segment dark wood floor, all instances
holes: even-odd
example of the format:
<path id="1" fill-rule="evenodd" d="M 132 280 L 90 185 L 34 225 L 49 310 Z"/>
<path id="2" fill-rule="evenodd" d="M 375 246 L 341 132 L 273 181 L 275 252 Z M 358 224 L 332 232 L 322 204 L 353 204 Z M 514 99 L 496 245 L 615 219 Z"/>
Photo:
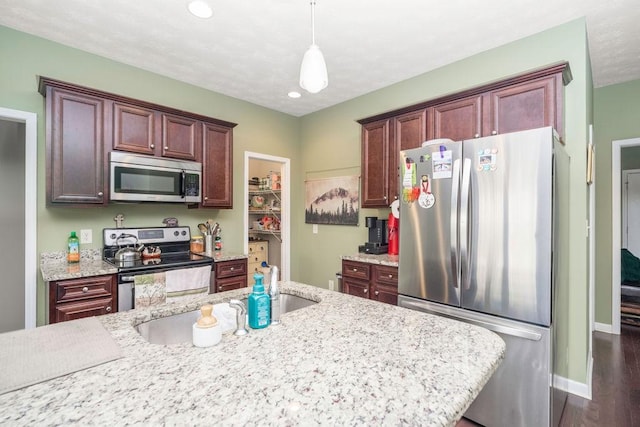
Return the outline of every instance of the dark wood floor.
<path id="1" fill-rule="evenodd" d="M 560 424 L 561 427 L 625 427 L 640 426 L 640 327 L 622 324 L 620 336 L 598 332 L 594 332 L 593 349 L 594 362 L 592 384 L 592 401 L 569 394 Z M 478 425 L 463 418 L 455 427 L 467 427 Z"/>

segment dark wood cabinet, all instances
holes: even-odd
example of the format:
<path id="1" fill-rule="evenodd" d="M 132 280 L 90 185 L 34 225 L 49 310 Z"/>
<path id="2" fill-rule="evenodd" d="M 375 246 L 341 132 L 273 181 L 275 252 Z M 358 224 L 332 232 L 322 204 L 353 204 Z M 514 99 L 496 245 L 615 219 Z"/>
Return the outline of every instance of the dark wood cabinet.
<path id="1" fill-rule="evenodd" d="M 162 114 L 162 145 L 161 156 L 195 161 L 199 159 L 200 142 L 201 138 L 199 121 L 190 118 L 167 114 Z"/>
<path id="2" fill-rule="evenodd" d="M 47 146 L 47 204 L 52 205 L 92 205 L 108 203 L 109 171 L 108 155 L 113 150 L 203 162 L 203 201 L 200 206 L 218 208 L 232 208 L 233 171 L 232 166 L 232 133 L 237 124 L 84 87 L 52 79 L 41 77 L 39 90 L 46 98 Z"/>
<path id="3" fill-rule="evenodd" d="M 117 311 L 117 281 L 115 275 L 106 275 L 49 282 L 49 323 L 54 323 L 110 313 Z"/>
<path id="4" fill-rule="evenodd" d="M 213 272 L 212 272 L 214 279 L 210 287 L 210 293 L 215 293 L 235 289 L 239 289 L 247 286 L 247 258 L 242 259 L 214 262 Z"/>
<path id="5" fill-rule="evenodd" d="M 558 93 L 558 86 L 562 89 L 562 81 L 559 76 L 554 75 L 518 84 L 489 92 L 488 99 L 491 105 L 485 121 L 483 135 L 485 136 L 538 128 L 552 126 L 562 135 L 562 92 Z"/>
<path id="6" fill-rule="evenodd" d="M 429 139 L 446 138 L 456 141 L 467 139 L 476 138 L 482 135 L 483 113 L 482 95 L 477 95 L 436 105 L 433 108 L 433 131 Z"/>
<path id="7" fill-rule="evenodd" d="M 202 153 L 203 176 L 202 193 L 202 200 L 201 205 L 204 207 L 233 208 L 233 141 L 232 130 L 228 127 L 218 125 L 210 123 L 202 123 Z"/>
<path id="8" fill-rule="evenodd" d="M 563 132 L 563 86 L 572 81 L 568 63 L 560 63 L 541 69 L 411 106 L 359 120 L 362 127 L 361 175 L 362 179 L 362 206 L 366 208 L 387 207 L 398 195 L 398 158 L 401 150 L 419 147 L 424 140 L 447 138 L 455 141 L 549 126 L 554 127 L 562 138 Z"/>
<path id="9" fill-rule="evenodd" d="M 153 110 L 117 102 L 113 102 L 113 149 L 148 155 L 154 155 L 156 147 L 156 114 Z"/>
<path id="10" fill-rule="evenodd" d="M 385 206 L 389 204 L 389 188 L 390 146 L 391 121 L 387 119 L 362 125 L 361 155 L 362 195 L 362 207 L 366 208 L 368 207 Z"/>
<path id="11" fill-rule="evenodd" d="M 104 100 L 97 97 L 50 87 L 46 89 L 46 165 L 47 205 L 79 204 L 88 205 L 101 205 L 107 202 L 107 190 L 104 141 L 106 128 L 105 124 L 106 120 Z"/>
<path id="12" fill-rule="evenodd" d="M 349 294 L 366 298 L 393 305 L 397 305 L 398 289 L 397 290 L 398 276 L 398 268 L 393 266 L 380 265 L 357 261 L 343 260 L 342 263 L 343 287 L 343 292 Z"/>

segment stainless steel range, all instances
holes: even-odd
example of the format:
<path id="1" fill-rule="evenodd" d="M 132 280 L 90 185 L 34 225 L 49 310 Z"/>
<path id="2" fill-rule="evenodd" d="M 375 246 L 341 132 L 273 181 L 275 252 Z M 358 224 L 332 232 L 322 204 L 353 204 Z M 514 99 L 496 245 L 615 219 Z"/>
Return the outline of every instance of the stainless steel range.
<path id="1" fill-rule="evenodd" d="M 198 267 L 205 265 L 213 266 L 213 259 L 190 252 L 190 244 L 191 236 L 189 227 L 182 226 L 180 227 L 109 228 L 103 229 L 103 259 L 118 268 L 118 311 L 126 311 L 134 308 L 134 281 L 136 275 L 164 272 L 171 270 Z M 142 244 L 147 250 L 136 257 L 128 256 L 116 256 L 120 250 L 129 247 L 127 255 L 131 255 L 134 248 L 138 247 Z"/>

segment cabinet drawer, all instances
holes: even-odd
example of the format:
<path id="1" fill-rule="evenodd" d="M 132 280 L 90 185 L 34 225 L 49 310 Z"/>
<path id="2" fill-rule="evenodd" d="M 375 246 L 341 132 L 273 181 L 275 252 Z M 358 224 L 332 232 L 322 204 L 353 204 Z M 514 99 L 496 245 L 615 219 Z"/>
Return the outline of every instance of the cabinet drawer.
<path id="1" fill-rule="evenodd" d="M 62 304 L 56 306 L 53 315 L 50 319 L 50 323 L 55 323 L 89 317 L 102 315 L 117 311 L 114 307 L 113 298 L 100 298 L 94 300 L 73 302 Z"/>
<path id="2" fill-rule="evenodd" d="M 216 283 L 217 288 L 216 292 L 222 292 L 235 289 L 239 289 L 247 286 L 247 279 L 246 274 L 242 276 L 232 277 L 220 280 L 219 279 Z"/>
<path id="3" fill-rule="evenodd" d="M 369 281 L 370 277 L 371 264 L 366 263 L 342 260 L 342 273 L 344 277 L 350 277 L 359 279 Z"/>
<path id="4" fill-rule="evenodd" d="M 247 272 L 247 259 L 242 260 L 228 261 L 220 262 L 216 263 L 216 278 L 218 279 L 228 277 L 232 277 L 242 275 L 246 276 Z"/>
<path id="5" fill-rule="evenodd" d="M 64 280 L 56 282 L 52 282 L 52 288 L 50 291 L 54 292 L 56 303 L 67 302 L 97 298 L 112 297 L 112 291 L 113 275 Z"/>
<path id="6" fill-rule="evenodd" d="M 376 265 L 373 269 L 373 281 L 377 283 L 383 283 L 389 286 L 397 287 L 398 281 L 398 267 L 380 265 Z"/>
<path id="7" fill-rule="evenodd" d="M 369 298 L 369 287 L 368 283 L 355 280 L 348 278 L 343 278 L 343 289 L 344 293 L 361 297 L 365 298 Z"/>
<path id="8" fill-rule="evenodd" d="M 266 241 L 260 241 L 258 242 L 253 242 L 249 243 L 248 248 L 249 255 L 256 255 L 256 256 L 261 253 L 262 253 L 266 254 L 268 250 L 268 242 Z"/>

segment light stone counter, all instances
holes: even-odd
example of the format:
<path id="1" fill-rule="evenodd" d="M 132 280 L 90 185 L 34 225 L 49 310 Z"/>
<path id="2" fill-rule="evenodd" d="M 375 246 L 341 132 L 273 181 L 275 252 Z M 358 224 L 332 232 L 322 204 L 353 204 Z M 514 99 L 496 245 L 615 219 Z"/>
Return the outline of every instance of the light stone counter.
<path id="1" fill-rule="evenodd" d="M 392 266 L 398 267 L 399 259 L 398 255 L 394 255 L 382 254 L 378 255 L 362 253 L 359 253 L 355 255 L 346 255 L 342 256 L 342 260 L 347 260 L 363 262 L 367 263 L 383 265 Z"/>
<path id="2" fill-rule="evenodd" d="M 44 283 L 51 281 L 111 274 L 117 273 L 117 268 L 110 264 L 103 261 L 101 257 L 101 250 L 81 250 L 81 258 L 79 263 L 72 264 L 68 264 L 66 260 L 66 252 L 56 252 L 42 253 L 40 256 L 40 270 Z"/>
<path id="3" fill-rule="evenodd" d="M 123 349 L 125 357 L 96 367 L 38 384 L 0 396 L 0 425 L 284 425 L 389 425 L 452 426 L 459 419 L 502 360 L 506 344 L 496 335 L 484 329 L 452 320 L 293 282 L 282 282 L 281 291 L 317 300 L 319 304 L 283 314 L 280 325 L 253 331 L 241 338 L 227 333 L 217 346 L 204 349 L 187 344 L 167 346 L 149 344 L 134 331 L 133 325 L 149 319 L 194 309 L 204 302 L 216 303 L 247 295 L 248 288 L 200 297 L 189 303 L 167 304 L 151 310 L 135 310 L 98 317 Z"/>

